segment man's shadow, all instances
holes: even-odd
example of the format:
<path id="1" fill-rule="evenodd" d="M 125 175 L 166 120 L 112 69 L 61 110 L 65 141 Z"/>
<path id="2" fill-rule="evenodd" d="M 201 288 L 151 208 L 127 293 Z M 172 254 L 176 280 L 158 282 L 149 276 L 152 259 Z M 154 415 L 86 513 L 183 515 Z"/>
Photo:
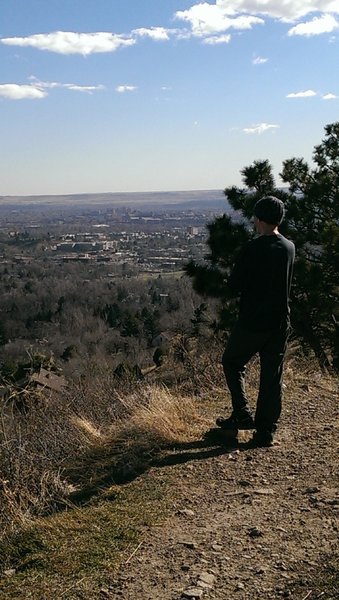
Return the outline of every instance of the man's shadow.
<path id="1" fill-rule="evenodd" d="M 238 442 L 236 432 L 224 431 L 219 428 L 212 428 L 205 433 L 201 439 L 195 441 L 171 444 L 157 451 L 140 452 L 136 457 L 135 453 L 130 457 L 124 454 L 121 458 L 114 453 L 114 447 L 111 451 L 106 448 L 104 456 L 100 451 L 90 452 L 78 463 L 68 470 L 67 479 L 75 488 L 69 499 L 74 505 L 82 505 L 87 503 L 92 499 L 105 495 L 105 491 L 113 485 L 123 485 L 131 482 L 151 468 L 162 468 L 194 461 L 198 461 L 230 453 L 236 450 L 245 450 L 250 447 L 250 442 Z"/>
<path id="2" fill-rule="evenodd" d="M 212 428 L 203 435 L 202 439 L 190 442 L 178 443 L 167 449 L 166 454 L 152 461 L 150 466 L 159 468 L 198 460 L 202 460 L 230 453 L 235 450 L 240 448 L 241 444 L 239 443 L 235 432 L 227 431 L 223 431 L 219 428 Z"/>

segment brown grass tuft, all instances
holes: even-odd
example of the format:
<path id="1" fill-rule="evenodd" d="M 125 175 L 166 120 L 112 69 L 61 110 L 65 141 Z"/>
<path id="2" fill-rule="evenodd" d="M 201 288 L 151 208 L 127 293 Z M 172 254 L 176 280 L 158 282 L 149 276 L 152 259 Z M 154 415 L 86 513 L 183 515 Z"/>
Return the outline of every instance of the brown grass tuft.
<path id="1" fill-rule="evenodd" d="M 192 398 L 179 396 L 165 387 L 153 386 L 146 386 L 139 393 L 135 393 L 121 400 L 130 416 L 126 419 L 116 422 L 111 428 L 107 435 L 106 444 L 116 443 L 117 440 L 134 440 L 139 439 L 142 444 L 151 445 L 156 449 L 170 444 L 188 441 L 194 438 L 201 429 L 202 419 Z"/>
<path id="2" fill-rule="evenodd" d="M 88 423 L 84 429 L 82 421 L 78 421 L 82 434 L 87 436 L 88 451 L 78 460 L 69 465 L 67 473 L 68 479 L 76 486 L 76 492 L 71 497 L 77 501 L 86 501 L 112 484 L 129 481 L 149 467 L 153 460 L 162 451 L 198 438 L 206 425 L 206 421 L 201 415 L 193 399 L 175 394 L 163 386 L 147 385 L 127 397 L 120 396 L 119 402 L 124 406 L 126 416 L 115 421 L 99 436 L 93 436 L 93 430 Z"/>

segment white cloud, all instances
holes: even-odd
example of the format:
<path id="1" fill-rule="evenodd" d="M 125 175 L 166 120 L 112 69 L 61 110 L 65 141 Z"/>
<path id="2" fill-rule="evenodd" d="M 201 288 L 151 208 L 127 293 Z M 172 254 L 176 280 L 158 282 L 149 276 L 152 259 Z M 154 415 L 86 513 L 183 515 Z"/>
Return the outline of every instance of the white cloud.
<path id="1" fill-rule="evenodd" d="M 338 99 L 338 96 L 332 93 L 328 93 L 324 95 L 323 94 L 322 99 L 327 100 Z"/>
<path id="2" fill-rule="evenodd" d="M 175 12 L 175 17 L 190 24 L 193 35 L 202 37 L 224 32 L 230 29 L 242 30 L 251 28 L 264 22 L 264 18 L 276 19 L 285 22 L 295 22 L 310 14 L 318 13 L 322 16 L 317 16 L 312 22 L 298 25 L 290 31 L 289 35 L 314 35 L 314 33 L 300 33 L 304 27 L 318 29 L 320 33 L 327 31 L 329 32 L 336 28 L 336 21 L 333 14 L 339 14 L 339 0 L 283 0 L 279 2 L 275 0 L 215 0 L 215 3 L 205 2 L 200 2 L 192 5 L 189 9 Z"/>
<path id="3" fill-rule="evenodd" d="M 88 93 L 93 93 L 94 91 L 98 91 L 106 88 L 102 85 L 92 86 L 83 86 L 75 84 L 63 84 L 62 87 L 69 89 L 73 91 L 76 91 Z"/>
<path id="4" fill-rule="evenodd" d="M 116 87 L 116 91 L 119 93 L 131 92 L 136 90 L 137 88 L 136 86 L 128 85 L 120 85 Z"/>
<path id="5" fill-rule="evenodd" d="M 72 91 L 83 92 L 91 94 L 96 91 L 105 89 L 104 85 L 86 86 L 71 83 L 49 82 L 39 81 L 36 77 L 32 76 L 28 79 L 33 83 L 27 84 L 0 84 L 0 97 L 1 97 L 13 100 L 32 99 L 41 99 L 48 96 L 47 90 L 59 88 L 67 89 Z"/>
<path id="6" fill-rule="evenodd" d="M 48 95 L 46 91 L 35 85 L 4 84 L 0 84 L 0 97 L 2 97 L 13 100 L 32 99 L 40 99 L 44 98 Z"/>
<path id="7" fill-rule="evenodd" d="M 335 19 L 333 15 L 325 14 L 320 17 L 315 17 L 310 21 L 304 23 L 300 23 L 289 30 L 288 33 L 289 36 L 297 35 L 311 37 L 309 36 L 320 35 L 326 33 L 330 33 L 334 31 L 339 28 L 339 22 Z"/>
<path id="8" fill-rule="evenodd" d="M 267 62 L 268 62 L 268 58 L 264 58 L 264 57 L 257 56 L 252 59 L 252 64 L 254 65 L 258 65 L 263 64 Z"/>
<path id="9" fill-rule="evenodd" d="M 311 90 L 305 90 L 307 91 L 303 91 L 290 93 L 285 97 L 290 98 L 300 98 L 313 97 L 317 95 L 317 94 L 315 91 Z"/>
<path id="10" fill-rule="evenodd" d="M 281 126 L 274 124 L 264 123 L 260 123 L 248 128 L 244 128 L 243 131 L 247 134 L 259 134 L 259 135 L 269 130 L 274 130 L 279 128 Z"/>
<path id="11" fill-rule="evenodd" d="M 92 93 L 95 91 L 100 91 L 105 89 L 105 86 L 101 85 L 91 85 L 85 86 L 72 83 L 50 82 L 39 81 L 36 77 L 32 76 L 28 78 L 35 83 L 33 85 L 40 89 L 49 89 L 62 88 L 81 92 Z"/>
<path id="12" fill-rule="evenodd" d="M 45 50 L 66 55 L 71 54 L 79 54 L 86 56 L 94 53 L 113 52 L 122 47 L 130 46 L 135 44 L 137 40 L 108 32 L 86 33 L 79 33 L 58 31 L 53 33 L 43 34 L 37 34 L 27 37 L 2 38 L 1 43 L 8 45 L 27 47 L 32 47 L 41 50 Z"/>
<path id="13" fill-rule="evenodd" d="M 229 9 L 222 6 L 218 3 L 213 5 L 206 3 L 195 4 L 187 10 L 183 11 L 177 11 L 175 15 L 176 18 L 190 23 L 192 29 L 193 35 L 200 36 L 209 35 L 215 33 L 221 33 L 230 29 L 243 30 L 250 29 L 255 25 L 264 23 L 263 19 L 250 15 L 229 16 L 233 13 Z"/>
<path id="14" fill-rule="evenodd" d="M 231 39 L 231 35 L 227 34 L 219 36 L 214 36 L 206 37 L 203 41 L 204 44 L 213 45 L 217 45 L 222 44 L 229 43 Z"/>
<path id="15" fill-rule="evenodd" d="M 132 31 L 132 35 L 136 35 L 138 37 L 148 37 L 156 41 L 168 41 L 170 38 L 169 34 L 172 33 L 172 30 L 169 30 L 162 27 L 152 27 L 150 28 L 139 28 Z"/>
<path id="16" fill-rule="evenodd" d="M 216 0 L 216 5 L 226 12 L 227 14 L 246 13 L 253 15 L 265 15 L 271 18 L 278 19 L 285 21 L 295 21 L 311 13 L 335 13 L 339 14 L 339 5 L 338 0 L 284 0 L 280 1 L 274 0 Z"/>

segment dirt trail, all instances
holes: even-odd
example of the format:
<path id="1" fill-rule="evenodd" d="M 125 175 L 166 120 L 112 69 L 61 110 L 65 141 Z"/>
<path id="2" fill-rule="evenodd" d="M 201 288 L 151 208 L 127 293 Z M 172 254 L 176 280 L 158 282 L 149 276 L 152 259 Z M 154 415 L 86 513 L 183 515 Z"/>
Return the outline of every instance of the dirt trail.
<path id="1" fill-rule="evenodd" d="M 333 380 L 319 378 L 309 383 L 301 381 L 290 384 L 285 392 L 284 413 L 274 446 L 270 448 L 249 448 L 245 436 L 236 444 L 223 445 L 216 439 L 202 441 L 177 450 L 143 476 L 159 478 L 170 475 L 176 488 L 176 498 L 170 518 L 163 525 L 146 530 L 142 542 L 107 589 L 107 597 L 125 600 L 178 600 L 184 598 L 202 598 L 208 600 L 247 600 L 284 598 L 333 600 L 339 596 L 334 584 L 323 587 L 322 579 L 338 551 L 338 514 L 339 504 L 337 468 L 337 449 L 339 421 L 337 394 Z"/>

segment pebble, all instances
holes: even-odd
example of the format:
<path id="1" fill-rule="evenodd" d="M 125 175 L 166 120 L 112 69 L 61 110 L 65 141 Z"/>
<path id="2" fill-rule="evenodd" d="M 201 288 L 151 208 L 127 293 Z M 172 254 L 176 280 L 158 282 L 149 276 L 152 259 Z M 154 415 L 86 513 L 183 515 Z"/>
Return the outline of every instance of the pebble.
<path id="1" fill-rule="evenodd" d="M 310 487 L 312 486 L 305 488 L 305 493 L 308 494 L 312 494 L 320 492 L 320 489 L 317 487 L 316 486 Z"/>
<path id="2" fill-rule="evenodd" d="M 284 562 L 282 561 L 278 561 L 275 566 L 276 566 L 276 568 L 282 571 L 286 571 L 288 570 Z"/>
<path id="3" fill-rule="evenodd" d="M 198 585 L 204 584 L 204 586 L 211 587 L 212 587 L 215 581 L 215 576 L 212 574 L 206 571 L 205 571 L 201 573 L 199 577 Z"/>
<path id="4" fill-rule="evenodd" d="M 211 590 L 211 586 L 203 581 L 198 580 L 197 585 L 198 587 L 203 589 L 206 590 Z"/>
<path id="5" fill-rule="evenodd" d="M 255 494 L 260 495 L 272 495 L 274 494 L 274 490 L 270 488 L 256 488 L 254 491 Z"/>
<path id="6" fill-rule="evenodd" d="M 335 498 L 333 499 L 325 500 L 326 505 L 327 504 L 335 507 L 339 505 L 339 498 Z"/>
<path id="7" fill-rule="evenodd" d="M 204 592 L 205 591 L 201 588 L 197 587 L 193 588 L 189 588 L 183 592 L 182 597 L 185 598 L 194 599 L 198 598 L 197 599 L 201 598 Z"/>
<path id="8" fill-rule="evenodd" d="M 239 480 L 238 483 L 240 486 L 245 487 L 251 486 L 251 482 L 249 480 L 241 479 L 243 480 Z"/>
<path id="9" fill-rule="evenodd" d="M 197 549 L 198 546 L 196 542 L 190 541 L 182 541 L 184 542 L 180 542 L 186 547 L 192 549 Z"/>
<path id="10" fill-rule="evenodd" d="M 260 529 L 256 527 L 252 527 L 249 531 L 249 536 L 253 538 L 256 537 L 261 537 L 263 536 L 263 532 Z"/>
<path id="11" fill-rule="evenodd" d="M 177 511 L 177 514 L 189 517 L 193 517 L 195 514 L 193 510 L 187 509 L 184 509 Z"/>
<path id="12" fill-rule="evenodd" d="M 216 552 L 221 552 L 223 550 L 223 546 L 222 546 L 219 544 L 213 544 L 212 546 L 212 550 Z"/>

